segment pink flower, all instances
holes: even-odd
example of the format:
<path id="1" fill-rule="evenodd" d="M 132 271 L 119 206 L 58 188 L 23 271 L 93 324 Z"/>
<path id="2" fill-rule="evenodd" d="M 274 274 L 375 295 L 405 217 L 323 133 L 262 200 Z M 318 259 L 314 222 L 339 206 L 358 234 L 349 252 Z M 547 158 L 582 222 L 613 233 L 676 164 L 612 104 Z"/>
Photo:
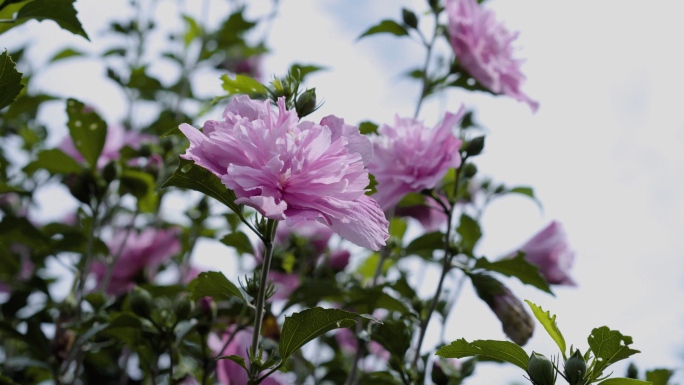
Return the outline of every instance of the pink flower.
<path id="1" fill-rule="evenodd" d="M 122 247 L 120 256 L 114 266 L 110 281 L 106 289 L 107 293 L 117 295 L 127 292 L 135 286 L 141 278 L 148 280 L 153 279 L 157 269 L 164 262 L 168 260 L 180 251 L 181 247 L 177 229 L 165 229 L 147 228 L 139 233 L 134 230 L 130 231 L 126 239 L 126 230 L 119 230 L 108 244 L 109 250 L 112 258 L 117 255 Z M 108 267 L 104 262 L 94 262 L 91 271 L 94 273 L 99 286 L 106 275 Z"/>
<path id="2" fill-rule="evenodd" d="M 507 95 L 528 104 L 534 113 L 538 108 L 538 104 L 520 91 L 520 87 L 525 78 L 520 70 L 521 60 L 513 58 L 513 50 L 512 43 L 518 35 L 509 33 L 502 24 L 496 21 L 494 13 L 481 7 L 476 0 L 446 0 L 446 10 L 448 14 L 448 29 L 452 46 L 458 60 L 471 76 L 494 93 Z"/>
<path id="3" fill-rule="evenodd" d="M 345 250 L 337 250 L 332 252 L 331 252 L 329 257 L 328 264 L 334 271 L 342 271 L 348 266 L 351 255 L 349 251 Z"/>
<path id="4" fill-rule="evenodd" d="M 386 210 L 396 205 L 406 194 L 432 188 L 443 178 L 449 168 L 455 168 L 460 166 L 461 162 L 459 151 L 461 144 L 461 140 L 455 137 L 451 128 L 458 123 L 466 110 L 462 107 L 456 114 L 447 113 L 442 123 L 438 125 L 433 129 L 428 129 L 419 121 L 409 118 L 395 117 L 395 126 L 383 125 L 378 130 L 379 136 L 374 137 L 374 156 L 368 167 L 378 183 L 377 192 L 374 197 L 382 208 Z"/>
<path id="5" fill-rule="evenodd" d="M 559 222 L 553 221 L 545 228 L 537 234 L 520 248 L 519 250 L 525 253 L 525 258 L 530 262 L 538 266 L 541 273 L 550 284 L 575 286 L 576 284 L 569 275 L 574 259 L 574 253 L 570 247 L 563 227 Z"/>
<path id="6" fill-rule="evenodd" d="M 376 202 L 364 193 L 369 181 L 366 165 L 372 156 L 372 147 L 368 139 L 359 133 L 358 127 L 344 124 L 344 120 L 331 115 L 323 119 L 320 124 L 305 121 L 299 122 L 295 111 L 286 109 L 284 97 L 279 99 L 277 112 L 272 110 L 268 101 L 254 101 L 244 94 L 233 98 L 224 111 L 224 121 L 206 121 L 202 132 L 187 124 L 183 124 L 178 127 L 190 139 L 190 147 L 182 157 L 191 160 L 218 176 L 226 187 L 234 191 L 237 198 L 235 203 L 253 207 L 268 219 L 287 220 L 289 225 L 306 220 L 316 220 L 327 225 L 343 237 L 361 246 L 378 250 L 389 236 L 387 220 Z"/>
<path id="7" fill-rule="evenodd" d="M 253 331 L 250 327 L 249 329 L 241 330 L 236 333 L 227 345 L 226 344 L 232 336 L 232 331 L 226 332 L 221 339 L 209 339 L 209 345 L 216 354 L 220 354 L 221 356 L 236 355 L 243 357 L 248 363 L 248 351 L 251 345 Z M 216 362 L 216 373 L 218 381 L 223 385 L 243 385 L 248 383 L 248 375 L 244 368 L 232 361 L 227 359 L 223 359 Z M 260 383 L 266 385 L 284 385 L 289 384 L 284 373 L 276 372 Z M 227 347 L 221 351 L 224 345 Z"/>
<path id="8" fill-rule="evenodd" d="M 139 148 L 141 143 L 151 143 L 156 141 L 155 137 L 143 134 L 133 131 L 125 131 L 124 127 L 117 125 L 111 125 L 107 127 L 105 143 L 97 163 L 98 168 L 102 168 L 111 161 L 119 159 L 121 149 L 127 145 L 133 148 Z M 62 151 L 74 159 L 79 162 L 83 162 L 84 158 L 75 146 L 71 137 L 67 136 L 63 140 L 59 147 Z"/>

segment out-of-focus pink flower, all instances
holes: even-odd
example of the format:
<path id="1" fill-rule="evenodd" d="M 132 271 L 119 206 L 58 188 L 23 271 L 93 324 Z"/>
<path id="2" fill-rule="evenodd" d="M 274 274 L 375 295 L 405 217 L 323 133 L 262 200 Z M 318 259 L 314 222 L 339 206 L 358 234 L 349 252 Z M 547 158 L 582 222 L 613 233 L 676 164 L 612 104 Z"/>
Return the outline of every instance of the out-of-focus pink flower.
<path id="1" fill-rule="evenodd" d="M 114 266 L 110 281 L 106 289 L 107 293 L 117 295 L 124 293 L 134 287 L 141 278 L 149 280 L 153 279 L 156 271 L 159 266 L 179 252 L 181 248 L 177 229 L 165 229 L 147 228 L 139 233 L 134 230 L 130 231 L 126 239 L 126 230 L 119 230 L 108 244 L 109 250 L 113 258 L 122 246 L 120 257 Z M 94 262 L 91 271 L 95 274 L 96 280 L 100 286 L 108 268 L 104 262 Z"/>
<path id="2" fill-rule="evenodd" d="M 236 355 L 243 357 L 248 362 L 248 351 L 251 345 L 253 331 L 250 327 L 249 329 L 241 330 L 236 333 L 227 345 L 226 344 L 231 337 L 232 331 L 227 332 L 220 338 L 210 338 L 209 345 L 215 354 L 220 354 L 221 356 Z M 247 384 L 248 380 L 247 372 L 241 366 L 230 360 L 224 359 L 216 362 L 216 372 L 218 381 L 223 385 L 242 385 Z M 285 385 L 290 383 L 284 374 L 279 372 L 275 372 L 260 383 L 266 385 Z M 223 346 L 227 346 L 222 351 Z"/>
<path id="3" fill-rule="evenodd" d="M 449 168 L 460 167 L 461 159 L 459 152 L 461 141 L 453 134 L 452 129 L 460 120 L 466 110 L 462 107 L 456 114 L 447 113 L 442 123 L 431 129 L 426 128 L 421 122 L 414 119 L 396 117 L 394 126 L 384 124 L 378 130 L 379 135 L 373 138 L 375 156 L 367 166 L 378 182 L 377 193 L 373 196 L 382 208 L 386 210 L 396 205 L 406 194 L 432 188 L 443 178 Z"/>
<path id="4" fill-rule="evenodd" d="M 191 160 L 218 176 L 226 187 L 234 191 L 237 198 L 235 203 L 251 206 L 270 219 L 285 220 L 291 225 L 304 220 L 316 220 L 327 225 L 343 237 L 361 246 L 378 250 L 389 236 L 387 220 L 376 202 L 364 193 L 369 181 L 366 165 L 372 156 L 373 150 L 369 140 L 359 133 L 358 127 L 345 124 L 343 120 L 334 116 L 325 117 L 320 124 L 305 121 L 299 122 L 295 111 L 286 109 L 284 97 L 279 99 L 277 112 L 272 109 L 268 101 L 254 101 L 244 94 L 233 98 L 224 111 L 224 121 L 206 121 L 202 132 L 187 124 L 183 124 L 178 127 L 190 139 L 190 147 L 182 157 Z"/>
<path id="5" fill-rule="evenodd" d="M 397 206 L 395 209 L 395 215 L 405 217 L 410 217 L 416 219 L 423 227 L 428 232 L 439 230 L 448 220 L 448 216 L 444 213 L 444 209 L 438 204 L 436 200 L 431 197 L 425 197 L 425 204 L 412 206 Z"/>
<path id="6" fill-rule="evenodd" d="M 158 140 L 151 135 L 147 135 L 132 131 L 126 131 L 121 125 L 111 125 L 107 127 L 105 143 L 97 163 L 98 168 L 101 168 L 111 161 L 119 159 L 121 149 L 127 145 L 135 149 L 139 148 L 142 143 L 153 143 Z M 75 146 L 71 137 L 67 136 L 63 140 L 59 147 L 63 152 L 79 162 L 83 162 L 84 158 Z"/>
<path id="7" fill-rule="evenodd" d="M 253 55 L 248 57 L 230 58 L 226 59 L 223 63 L 223 67 L 227 70 L 236 74 L 246 75 L 260 81 L 262 75 L 261 66 L 262 56 L 258 55 Z"/>
<path id="8" fill-rule="evenodd" d="M 475 0 L 446 0 L 446 10 L 448 14 L 448 29 L 452 46 L 456 56 L 460 63 L 472 77 L 496 94 L 504 94 L 529 105 L 533 112 L 538 109 L 538 103 L 532 100 L 520 90 L 521 85 L 525 78 L 520 69 L 521 60 L 513 58 L 513 42 L 517 37 L 517 33 L 512 34 L 500 23 L 496 20 L 493 12 L 485 9 Z"/>
<path id="9" fill-rule="evenodd" d="M 346 353 L 352 356 L 358 350 L 358 341 L 353 331 L 348 328 L 341 328 L 336 330 L 335 334 L 335 338 L 342 350 Z M 389 359 L 390 353 L 386 350 L 378 343 L 372 340 L 368 345 L 368 350 L 370 354 L 385 362 Z"/>
<path id="10" fill-rule="evenodd" d="M 349 263 L 351 255 L 349 251 L 345 250 L 337 250 L 332 252 L 331 252 L 329 257 L 328 264 L 334 271 L 341 271 L 345 269 Z"/>
<path id="11" fill-rule="evenodd" d="M 575 286 L 576 284 L 569 274 L 574 260 L 574 252 L 570 247 L 562 224 L 556 221 L 552 221 L 548 226 L 538 233 L 520 248 L 519 250 L 525 253 L 525 259 L 539 267 L 540 272 L 550 284 Z"/>
<path id="12" fill-rule="evenodd" d="M 300 284 L 300 280 L 298 275 L 294 273 L 290 273 L 274 270 L 269 270 L 269 280 L 273 280 L 272 281 L 276 289 L 276 291 L 272 298 L 276 300 L 283 300 L 288 299 L 294 290 L 298 288 Z"/>

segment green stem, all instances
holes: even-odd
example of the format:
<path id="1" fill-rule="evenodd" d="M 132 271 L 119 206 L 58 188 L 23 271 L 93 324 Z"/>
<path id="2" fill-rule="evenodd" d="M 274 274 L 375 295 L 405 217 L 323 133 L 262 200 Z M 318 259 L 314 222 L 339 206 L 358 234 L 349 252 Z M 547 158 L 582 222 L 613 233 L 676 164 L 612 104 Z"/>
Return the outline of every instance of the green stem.
<path id="1" fill-rule="evenodd" d="M 255 358 L 259 347 L 260 334 L 264 313 L 264 309 L 266 298 L 266 289 L 268 285 L 268 275 L 273 254 L 273 241 L 278 221 L 271 219 L 267 219 L 266 228 L 264 236 L 264 255 L 261 274 L 255 306 L 255 314 L 253 335 L 251 347 L 250 356 L 253 360 Z M 258 375 L 253 364 L 250 367 L 250 377 L 255 380 Z"/>
<path id="2" fill-rule="evenodd" d="M 422 88 L 420 96 L 414 114 L 414 119 L 417 119 L 424 100 L 427 96 L 429 91 L 429 80 L 428 71 L 431 58 L 432 54 L 432 50 L 437 37 L 437 31 L 439 24 L 438 20 L 438 16 L 439 15 L 435 14 L 435 27 L 430 42 L 428 42 L 424 35 L 418 30 L 419 35 L 423 44 L 427 50 L 426 56 L 422 72 Z"/>

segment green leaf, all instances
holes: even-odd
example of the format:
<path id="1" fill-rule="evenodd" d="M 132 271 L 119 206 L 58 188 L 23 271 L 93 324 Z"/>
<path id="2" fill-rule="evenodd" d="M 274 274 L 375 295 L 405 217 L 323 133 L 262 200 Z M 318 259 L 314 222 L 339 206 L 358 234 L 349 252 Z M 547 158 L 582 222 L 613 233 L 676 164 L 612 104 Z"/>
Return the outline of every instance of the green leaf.
<path id="1" fill-rule="evenodd" d="M 156 192 L 156 183 L 154 177 L 146 172 L 129 169 L 124 169 L 120 177 L 121 187 L 128 191 L 137 198 L 138 206 L 141 212 L 150 213 L 156 211 L 158 202 L 158 196 Z"/>
<path id="2" fill-rule="evenodd" d="M 48 150 L 43 150 L 37 154 L 37 159 L 31 162 L 24 167 L 24 172 L 30 175 L 39 169 L 45 169 L 53 175 L 58 174 L 75 174 L 81 171 L 80 165 L 72 158 L 59 149 L 50 149 Z"/>
<path id="3" fill-rule="evenodd" d="M 0 110 L 11 104 L 17 97 L 24 86 L 21 82 L 21 77 L 22 73 L 18 72 L 14 63 L 6 50 L 0 55 Z"/>
<path id="4" fill-rule="evenodd" d="M 482 235 L 482 232 L 478 222 L 469 216 L 467 214 L 463 213 L 460 218 L 460 222 L 456 232 L 461 236 L 461 244 L 467 254 L 472 255 L 473 250 L 477 243 L 480 239 Z"/>
<path id="5" fill-rule="evenodd" d="M 596 363 L 592 371 L 592 379 L 599 378 L 604 369 L 614 363 L 641 351 L 632 349 L 628 347 L 632 342 L 632 338 L 628 336 L 623 336 L 619 331 L 611 330 L 606 326 L 593 329 L 588 339 L 589 346 L 595 357 Z"/>
<path id="6" fill-rule="evenodd" d="M 285 318 L 281 334 L 279 345 L 279 352 L 284 362 L 288 358 L 304 345 L 315 338 L 324 334 L 329 331 L 340 328 L 350 327 L 356 324 L 356 318 L 361 315 L 354 313 L 338 309 L 326 309 L 319 307 L 315 307 L 291 315 Z"/>
<path id="7" fill-rule="evenodd" d="M 548 283 L 539 272 L 538 267 L 525 259 L 525 254 L 520 252 L 513 258 L 507 258 L 492 262 L 483 257 L 478 259 L 474 267 L 500 273 L 509 277 L 515 277 L 525 284 L 531 285 L 541 290 L 553 295 Z"/>
<path id="8" fill-rule="evenodd" d="M 370 121 L 364 121 L 359 124 L 359 129 L 361 134 L 364 135 L 373 134 L 377 134 L 378 125 Z"/>
<path id="9" fill-rule="evenodd" d="M 526 372 L 528 363 L 529 357 L 525 351 L 521 347 L 514 343 L 509 341 L 483 340 L 477 340 L 470 343 L 463 339 L 459 339 L 437 350 L 436 354 L 441 357 L 448 358 L 461 358 L 479 355 L 511 363 L 521 368 Z"/>
<path id="10" fill-rule="evenodd" d="M 378 266 L 380 262 L 380 254 L 376 252 L 372 254 L 357 268 L 357 272 L 361 274 L 365 278 L 370 279 L 374 276 Z M 386 257 L 381 268 L 381 272 L 383 275 L 394 265 L 394 261 Z"/>
<path id="11" fill-rule="evenodd" d="M 246 94 L 251 96 L 267 94 L 266 87 L 256 80 L 246 75 L 237 74 L 233 80 L 227 75 L 222 75 L 221 78 L 223 81 L 222 88 L 230 94 L 228 95 L 241 94 Z"/>
<path id="12" fill-rule="evenodd" d="M 611 378 L 602 381 L 596 385 L 652 385 L 656 385 L 649 381 L 644 381 L 635 379 L 625 378 Z"/>
<path id="13" fill-rule="evenodd" d="M 189 189 L 198 191 L 219 201 L 237 213 L 242 209 L 237 205 L 234 202 L 236 198 L 234 193 L 222 184 L 219 178 L 209 171 L 202 167 L 195 165 L 192 161 L 180 158 L 179 166 L 164 184 L 162 188 L 171 186 Z"/>
<path id="14" fill-rule="evenodd" d="M 535 196 L 534 191 L 532 187 L 524 186 L 518 186 L 508 190 L 509 193 L 518 194 L 531 198 L 538 206 L 541 211 L 543 209 L 541 201 Z"/>
<path id="15" fill-rule="evenodd" d="M 403 358 L 410 347 L 412 331 L 402 320 L 397 321 L 389 319 L 380 324 L 373 325 L 371 336 L 371 339 L 381 344 L 387 351 L 396 356 Z"/>
<path id="16" fill-rule="evenodd" d="M 444 234 L 438 231 L 425 234 L 411 241 L 405 250 L 407 255 L 418 255 L 426 259 L 432 259 L 433 251 L 444 247 Z"/>
<path id="17" fill-rule="evenodd" d="M 383 33 L 389 33 L 396 36 L 405 36 L 409 35 L 408 31 L 404 27 L 398 23 L 392 20 L 387 19 L 383 20 L 378 24 L 369 28 L 366 32 L 359 36 L 358 40 L 364 37 L 376 34 Z"/>
<path id="18" fill-rule="evenodd" d="M 73 4 L 76 0 L 34 0 L 20 9 L 17 15 L 17 20 L 26 19 L 35 19 L 40 21 L 45 20 L 54 20 L 61 28 L 73 33 L 84 37 L 89 40 L 88 36 L 83 29 L 81 24 L 77 17 L 77 12 Z"/>
<path id="19" fill-rule="evenodd" d="M 328 68 L 314 65 L 293 64 L 290 68 L 289 73 L 297 77 L 302 82 L 306 76 L 312 73 L 324 70 Z"/>
<path id="20" fill-rule="evenodd" d="M 3 182 L 0 182 L 0 194 L 11 193 L 23 194 L 27 194 L 28 193 L 24 190 L 20 188 L 13 186 L 7 184 Z"/>
<path id="21" fill-rule="evenodd" d="M 105 122 L 98 114 L 93 111 L 85 111 L 84 104 L 74 99 L 68 99 L 67 102 L 68 125 L 71 137 L 76 148 L 82 154 L 84 158 L 93 169 L 97 169 L 97 162 L 105 143 L 107 131 L 107 126 Z"/>
<path id="22" fill-rule="evenodd" d="M 230 247 L 234 247 L 239 254 L 254 254 L 253 246 L 247 235 L 239 231 L 228 234 L 221 239 L 221 242 Z"/>
<path id="23" fill-rule="evenodd" d="M 156 100 L 157 91 L 164 89 L 164 88 L 159 80 L 150 76 L 146 72 L 146 66 L 141 66 L 143 67 L 134 68 L 131 73 L 127 86 L 127 87 L 138 90 L 141 98 L 147 100 Z"/>
<path id="24" fill-rule="evenodd" d="M 390 222 L 389 231 L 390 235 L 401 241 L 407 229 L 408 225 L 404 219 L 398 218 L 393 218 Z"/>
<path id="25" fill-rule="evenodd" d="M 245 300 L 240 290 L 220 272 L 201 272 L 198 277 L 194 279 L 188 284 L 187 289 L 191 294 L 191 298 L 194 300 L 207 296 L 212 297 L 217 300 L 227 300 L 236 297 Z"/>
<path id="26" fill-rule="evenodd" d="M 191 43 L 194 39 L 202 35 L 202 31 L 201 27 L 196 20 L 191 17 L 187 15 L 182 15 L 183 20 L 186 22 L 187 28 L 184 37 L 184 46 L 187 48 Z"/>
<path id="27" fill-rule="evenodd" d="M 246 366 L 245 359 L 242 357 L 238 355 L 228 355 L 226 356 L 221 356 L 216 358 L 216 360 L 227 359 L 232 361 L 236 363 L 246 370 L 248 370 Z"/>
<path id="28" fill-rule="evenodd" d="M 657 369 L 646 371 L 646 381 L 649 381 L 653 383 L 653 385 L 667 385 L 670 379 L 674 373 L 674 371 L 668 369 L 661 368 Z"/>
<path id="29" fill-rule="evenodd" d="M 556 343 L 562 353 L 564 359 L 567 359 L 566 352 L 566 344 L 563 336 L 558 327 L 556 323 L 556 315 L 551 315 L 549 310 L 545 312 L 540 306 L 535 304 L 528 300 L 525 301 L 531 309 L 533 313 L 536 318 L 542 325 L 550 336 Z"/>
<path id="30" fill-rule="evenodd" d="M 83 56 L 84 54 L 71 48 L 66 48 L 54 55 L 50 60 L 50 62 L 54 62 L 60 60 L 72 57 L 76 57 Z"/>

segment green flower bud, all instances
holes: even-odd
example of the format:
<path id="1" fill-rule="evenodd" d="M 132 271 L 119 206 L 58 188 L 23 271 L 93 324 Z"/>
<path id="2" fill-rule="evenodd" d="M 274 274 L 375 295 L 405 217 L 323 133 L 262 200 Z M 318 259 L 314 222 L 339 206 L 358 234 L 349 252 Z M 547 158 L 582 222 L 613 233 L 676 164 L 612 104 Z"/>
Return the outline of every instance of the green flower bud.
<path id="1" fill-rule="evenodd" d="M 301 118 L 310 114 L 316 110 L 316 97 L 315 88 L 306 91 L 299 96 L 295 104 L 296 110 L 299 117 Z"/>
<path id="2" fill-rule="evenodd" d="M 416 14 L 413 12 L 404 8 L 402 10 L 402 17 L 404 24 L 411 28 L 416 29 L 418 26 L 418 20 Z"/>
<path id="3" fill-rule="evenodd" d="M 530 379 L 534 385 L 555 385 L 554 367 L 551 361 L 543 355 L 535 352 L 533 352 L 530 357 L 527 372 L 530 377 Z"/>
<path id="4" fill-rule="evenodd" d="M 176 316 L 178 320 L 184 320 L 188 318 L 191 314 L 194 308 L 194 302 L 190 301 L 187 295 L 180 295 L 176 300 L 174 304 L 174 311 Z"/>
<path id="5" fill-rule="evenodd" d="M 153 299 L 150 293 L 147 291 L 136 286 L 133 291 L 130 293 L 128 298 L 130 310 L 137 315 L 143 318 L 149 318 L 151 313 L 151 308 Z"/>
<path id="6" fill-rule="evenodd" d="M 577 385 L 581 384 L 584 377 L 586 373 L 587 368 L 586 363 L 584 359 L 579 350 L 576 350 L 574 354 L 566 361 L 564 370 L 566 378 L 570 385 Z"/>
<path id="7" fill-rule="evenodd" d="M 465 176 L 469 178 L 474 176 L 477 172 L 478 171 L 476 166 L 472 163 L 467 163 L 463 166 L 463 170 L 464 176 Z"/>
<path id="8" fill-rule="evenodd" d="M 634 363 L 630 363 L 630 364 L 627 369 L 626 377 L 632 379 L 638 379 L 638 369 Z"/>

